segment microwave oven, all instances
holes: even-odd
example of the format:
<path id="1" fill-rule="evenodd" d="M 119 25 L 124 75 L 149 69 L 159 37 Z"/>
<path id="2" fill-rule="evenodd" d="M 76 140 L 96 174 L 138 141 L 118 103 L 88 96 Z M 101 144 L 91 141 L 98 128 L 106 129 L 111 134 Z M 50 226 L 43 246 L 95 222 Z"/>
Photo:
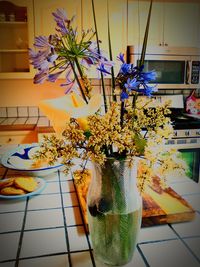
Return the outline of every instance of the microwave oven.
<path id="1" fill-rule="evenodd" d="M 171 47 L 163 48 L 152 48 L 148 47 L 146 53 L 144 66 L 144 70 L 149 71 L 153 70 L 156 71 L 157 76 L 155 81 L 152 83 L 157 84 L 157 89 L 191 89 L 200 88 L 200 52 L 198 49 L 190 48 L 169 48 Z M 141 49 L 133 46 L 127 46 L 127 62 L 132 63 L 136 66 L 140 59 L 141 54 L 140 53 Z"/>

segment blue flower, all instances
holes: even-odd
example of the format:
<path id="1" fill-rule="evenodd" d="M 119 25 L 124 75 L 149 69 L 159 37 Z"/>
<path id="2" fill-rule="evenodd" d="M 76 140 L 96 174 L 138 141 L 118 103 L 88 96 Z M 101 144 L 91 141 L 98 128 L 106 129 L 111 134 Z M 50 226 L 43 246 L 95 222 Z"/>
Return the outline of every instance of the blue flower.
<path id="1" fill-rule="evenodd" d="M 117 55 L 117 59 L 118 59 L 123 63 L 125 63 L 124 56 L 124 54 L 120 53 L 118 57 Z"/>
<path id="2" fill-rule="evenodd" d="M 151 97 L 153 92 L 156 92 L 157 90 L 156 86 L 148 86 L 146 83 L 145 86 L 142 88 L 138 89 L 138 92 L 140 92 L 144 95 L 148 97 Z"/>
<path id="3" fill-rule="evenodd" d="M 144 80 L 146 82 L 157 80 L 156 79 L 157 76 L 155 71 L 153 70 L 154 71 L 146 72 L 141 72 L 139 76 L 140 76 L 140 79 Z"/>
<path id="4" fill-rule="evenodd" d="M 120 99 L 123 103 L 124 100 L 129 98 L 129 96 L 127 92 L 126 91 L 122 91 L 121 96 L 120 94 Z"/>
<path id="5" fill-rule="evenodd" d="M 140 83 L 141 82 L 138 82 L 136 78 L 131 79 L 129 78 L 128 78 L 126 83 L 124 85 L 126 89 L 130 92 L 132 90 L 137 89 L 137 88 Z"/>
<path id="6" fill-rule="evenodd" d="M 120 70 L 120 73 L 122 73 L 126 75 L 126 74 L 130 74 L 132 71 L 132 64 L 123 63 Z"/>
<path id="7" fill-rule="evenodd" d="M 47 49 L 53 46 L 49 43 L 49 42 L 48 38 L 45 36 L 37 36 L 39 37 L 35 37 L 35 41 L 34 46 L 41 49 Z"/>

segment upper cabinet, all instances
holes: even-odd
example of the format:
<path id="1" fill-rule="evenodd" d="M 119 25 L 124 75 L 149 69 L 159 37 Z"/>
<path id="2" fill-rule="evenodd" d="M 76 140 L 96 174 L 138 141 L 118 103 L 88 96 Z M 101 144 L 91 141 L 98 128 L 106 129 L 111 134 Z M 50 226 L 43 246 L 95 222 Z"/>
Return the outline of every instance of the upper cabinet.
<path id="1" fill-rule="evenodd" d="M 200 47 L 200 1 L 185 0 L 181 1 L 166 1 L 154 1 L 153 3 L 148 42 L 148 46 L 165 46 L 188 47 Z M 150 1 L 128 0 L 128 45 L 142 45 L 147 19 Z"/>
<path id="2" fill-rule="evenodd" d="M 109 59 L 109 51 L 108 28 L 108 18 L 109 16 L 110 35 L 111 41 L 112 59 L 116 62 L 115 69 L 117 73 L 120 63 L 116 59 L 120 52 L 125 54 L 127 43 L 127 1 L 125 0 L 94 0 L 94 4 L 95 10 L 96 20 L 98 35 L 99 40 L 101 41 L 100 48 L 107 56 Z M 82 15 L 83 29 L 91 29 L 95 30 L 94 24 L 94 20 L 92 10 L 92 0 L 82 0 Z M 97 77 L 97 73 L 94 69 L 89 72 L 89 77 Z"/>
<path id="3" fill-rule="evenodd" d="M 57 11 L 55 10 L 61 8 L 65 9 L 68 17 L 70 20 L 75 14 L 74 27 L 78 27 L 78 32 L 81 28 L 81 0 L 34 0 L 34 4 L 35 26 L 35 34 L 36 36 L 43 35 L 47 36 L 51 34 L 55 33 L 56 23 L 51 13 Z"/>
<path id="4" fill-rule="evenodd" d="M 28 49 L 29 45 L 33 42 L 34 33 L 33 18 L 33 4 L 31 0 L 12 0 L 8 1 L 0 1 L 0 34 L 1 38 L 0 47 L 0 78 L 28 78 L 32 76 L 32 69 L 29 64 L 28 53 Z"/>

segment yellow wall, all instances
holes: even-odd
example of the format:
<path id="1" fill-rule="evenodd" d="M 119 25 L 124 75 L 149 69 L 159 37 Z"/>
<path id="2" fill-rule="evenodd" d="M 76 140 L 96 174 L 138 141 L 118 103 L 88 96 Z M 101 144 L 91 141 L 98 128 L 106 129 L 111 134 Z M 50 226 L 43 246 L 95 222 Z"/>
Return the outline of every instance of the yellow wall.
<path id="1" fill-rule="evenodd" d="M 33 84 L 33 80 L 31 79 L 6 79 L 4 80 L 0 80 L 0 107 L 19 106 L 37 106 L 39 101 L 43 99 L 54 98 L 61 96 L 64 94 L 65 88 L 59 86 L 59 84 L 64 82 L 64 80 L 59 80 L 55 83 L 45 82 L 41 85 L 37 85 Z"/>

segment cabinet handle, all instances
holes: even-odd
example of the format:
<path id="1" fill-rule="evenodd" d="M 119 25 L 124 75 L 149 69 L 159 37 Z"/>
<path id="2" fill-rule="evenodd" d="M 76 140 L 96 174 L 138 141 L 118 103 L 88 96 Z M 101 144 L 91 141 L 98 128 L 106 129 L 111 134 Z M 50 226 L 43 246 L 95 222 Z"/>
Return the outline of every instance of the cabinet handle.
<path id="1" fill-rule="evenodd" d="M 160 44 L 159 42 L 159 46 L 162 46 L 161 42 Z"/>
<path id="2" fill-rule="evenodd" d="M 12 138 L 10 138 L 9 137 L 8 142 L 11 142 L 12 140 Z"/>
<path id="3" fill-rule="evenodd" d="M 168 46 L 168 44 L 166 43 L 163 45 Z"/>

